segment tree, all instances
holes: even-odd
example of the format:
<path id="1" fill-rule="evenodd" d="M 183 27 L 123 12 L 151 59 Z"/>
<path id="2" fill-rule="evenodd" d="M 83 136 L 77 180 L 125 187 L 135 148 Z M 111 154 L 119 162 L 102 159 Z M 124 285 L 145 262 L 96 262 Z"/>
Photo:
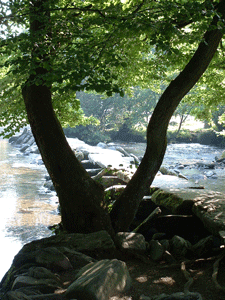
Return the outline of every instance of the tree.
<path id="1" fill-rule="evenodd" d="M 143 89 L 136 87 L 133 88 L 122 97 L 118 93 L 108 98 L 104 95 L 95 94 L 91 93 L 78 93 L 77 96 L 80 100 L 81 106 L 84 111 L 85 115 L 94 117 L 98 119 L 100 123 L 100 130 L 104 131 L 108 129 L 118 130 L 125 122 L 125 120 L 129 120 L 129 128 L 135 128 L 136 125 L 146 130 L 149 119 L 153 111 L 159 97 L 159 94 L 154 92 L 149 89 Z"/>
<path id="2" fill-rule="evenodd" d="M 155 176 L 162 162 L 166 148 L 166 132 L 170 118 L 181 100 L 197 82 L 208 66 L 223 36 L 223 27 L 219 28 L 223 22 L 225 7 L 225 1 L 216 2 L 206 1 L 131 1 L 78 1 L 72 3 L 65 0 L 38 0 L 34 1 L 10 1 L 11 16 L 3 13 L 3 19 L 18 20 L 27 30 L 15 36 L 8 36 L 2 39 L 1 45 L 5 51 L 9 51 L 11 55 L 4 65 L 10 69 L 11 74 L 20 74 L 24 102 L 30 125 L 44 162 L 55 187 L 60 202 L 63 228 L 69 232 L 87 232 L 105 229 L 113 236 L 115 231 L 127 230 L 135 215 L 142 198 Z M 55 112 L 63 115 L 73 102 L 73 98 L 64 99 L 65 107 L 61 111 L 62 104 L 58 103 L 55 96 L 84 89 L 105 92 L 110 97 L 114 92 L 123 94 L 121 89 L 142 81 L 142 86 L 146 85 L 146 81 L 164 74 L 164 67 L 158 64 L 153 77 L 149 70 L 158 61 L 180 55 L 179 42 L 185 44 L 188 34 L 195 42 L 206 28 L 206 33 L 193 56 L 182 72 L 172 81 L 160 98 L 150 120 L 147 130 L 147 149 L 140 166 L 123 193 L 117 200 L 109 216 L 105 208 L 103 187 L 91 179 L 74 155 L 67 142 Z M 190 25 L 188 31 L 180 30 Z M 6 96 L 2 101 L 6 103 Z M 151 52 L 154 44 L 155 50 Z"/>

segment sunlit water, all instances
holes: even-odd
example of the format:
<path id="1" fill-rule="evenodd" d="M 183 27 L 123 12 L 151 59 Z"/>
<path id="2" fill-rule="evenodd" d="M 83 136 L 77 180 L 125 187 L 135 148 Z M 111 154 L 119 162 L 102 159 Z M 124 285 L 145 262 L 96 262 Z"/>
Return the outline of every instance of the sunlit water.
<path id="1" fill-rule="evenodd" d="M 208 178 L 205 173 L 210 170 L 193 168 L 191 166 L 197 163 L 211 163 L 215 161 L 215 157 L 219 157 L 224 149 L 221 148 L 194 143 L 192 144 L 168 144 L 166 152 L 162 165 L 176 169 L 179 164 L 188 165 L 188 168 L 180 169 L 179 171 L 188 178 L 190 182 L 197 183 L 202 186 L 210 190 L 216 191 L 220 192 L 225 193 L 225 189 L 224 185 L 225 179 L 225 172 L 224 168 L 217 168 L 213 171 L 217 177 L 217 179 Z M 141 143 L 131 143 L 129 144 L 119 144 L 128 152 L 132 153 L 138 156 L 143 156 L 147 144 Z"/>
<path id="2" fill-rule="evenodd" d="M 0 280 L 10 266 L 14 256 L 24 244 L 33 240 L 51 235 L 51 231 L 48 229 L 48 225 L 54 224 L 59 222 L 59 217 L 57 213 L 57 198 L 52 194 L 45 194 L 42 188 L 46 172 L 44 166 L 38 166 L 32 163 L 35 157 L 26 157 L 17 149 L 11 146 L 7 140 L 0 140 L 0 246 Z"/>
<path id="3" fill-rule="evenodd" d="M 0 280 L 9 268 L 14 256 L 24 244 L 33 240 L 52 235 L 47 226 L 60 222 L 60 218 L 57 213 L 57 198 L 52 194 L 46 194 L 43 190 L 44 176 L 46 173 L 45 167 L 31 163 L 38 157 L 34 155 L 25 156 L 16 148 L 11 146 L 7 140 L 0 140 L 0 244 Z M 198 161 L 212 162 L 222 151 L 222 149 L 195 144 L 175 144 L 168 146 L 163 165 L 176 167 L 177 163 L 185 163 L 192 164 Z M 182 173 L 190 177 L 190 180 L 195 180 L 195 176 L 199 175 L 198 179 L 199 183 L 211 189 L 224 192 L 224 184 L 225 174 L 224 169 L 215 169 L 219 179 L 208 179 L 203 176 L 203 172 L 195 169 L 183 169 Z M 127 151 L 138 156 L 143 156 L 146 145 L 138 143 L 130 144 L 121 144 Z"/>

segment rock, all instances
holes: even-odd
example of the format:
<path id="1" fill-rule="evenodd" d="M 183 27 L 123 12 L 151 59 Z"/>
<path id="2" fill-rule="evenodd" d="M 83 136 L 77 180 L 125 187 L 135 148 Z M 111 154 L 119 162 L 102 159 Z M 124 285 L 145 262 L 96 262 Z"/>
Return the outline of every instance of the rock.
<path id="1" fill-rule="evenodd" d="M 179 164 L 177 167 L 177 169 L 184 169 L 186 167 L 182 164 Z"/>
<path id="2" fill-rule="evenodd" d="M 51 272 L 51 271 L 46 268 L 36 266 L 38 267 L 32 267 L 28 269 L 28 276 L 38 279 L 51 279 L 55 281 L 56 282 L 60 282 L 60 281 L 56 275 Z"/>
<path id="3" fill-rule="evenodd" d="M 88 264 L 92 264 L 96 262 L 95 258 L 93 258 L 77 251 L 78 250 L 87 253 L 91 253 L 96 257 L 115 257 L 115 247 L 114 243 L 109 235 L 106 231 L 100 231 L 89 234 L 63 234 L 34 241 L 23 246 L 23 247 L 14 258 L 12 265 L 8 272 L 4 276 L 0 284 L 0 297 L 4 294 L 11 293 L 3 300 L 14 299 L 27 299 L 22 297 L 23 294 L 33 296 L 28 299 L 36 299 L 35 295 L 39 295 L 37 299 L 55 299 L 51 294 L 47 297 L 40 298 L 41 294 L 52 293 L 60 287 L 64 289 L 61 285 L 61 283 L 57 274 L 64 274 L 67 270 L 71 275 L 73 279 L 79 270 Z M 21 292 L 21 294 L 15 293 L 12 294 L 12 286 L 15 292 Z M 122 286 L 124 282 L 118 283 L 118 286 Z M 116 274 L 118 281 L 120 278 Z M 115 266 L 115 273 L 117 269 Z M 16 298 L 17 296 L 22 298 Z M 59 297 L 58 299 L 63 299 Z"/>
<path id="4" fill-rule="evenodd" d="M 215 169 L 216 165 L 215 163 L 202 162 L 198 162 L 197 165 L 197 167 L 207 169 Z"/>
<path id="5" fill-rule="evenodd" d="M 134 170 L 131 168 L 128 170 L 120 170 L 116 172 L 116 176 L 123 181 L 123 182 L 128 183 L 134 174 Z"/>
<path id="6" fill-rule="evenodd" d="M 39 264 L 51 269 L 64 270 L 72 269 L 72 266 L 68 258 L 61 252 L 56 248 L 54 247 L 48 247 L 37 251 L 36 254 L 36 262 Z"/>
<path id="7" fill-rule="evenodd" d="M 168 251 L 170 250 L 170 244 L 168 239 L 163 239 L 161 240 L 160 241 L 161 244 L 167 252 Z"/>
<path id="8" fill-rule="evenodd" d="M 171 240 L 170 243 L 171 251 L 175 256 L 183 258 L 183 257 L 187 257 L 192 250 L 192 246 L 190 242 L 186 240 L 179 236 L 175 235 Z"/>
<path id="9" fill-rule="evenodd" d="M 214 238 L 213 236 L 209 236 L 205 238 L 200 240 L 199 242 L 194 245 L 193 245 L 192 249 L 195 255 L 200 258 L 203 257 L 204 257 L 212 253 L 212 251 L 214 243 Z"/>
<path id="10" fill-rule="evenodd" d="M 23 293 L 24 292 L 18 291 L 12 291 L 8 292 L 5 296 L 3 296 L 2 300 L 30 300 L 30 297 Z"/>
<path id="11" fill-rule="evenodd" d="M 170 193 L 164 191 L 160 189 L 153 193 L 151 200 L 157 205 L 165 207 L 167 209 L 173 213 L 175 213 L 177 208 L 182 204 L 183 200 L 182 198 Z"/>
<path id="12" fill-rule="evenodd" d="M 84 254 L 79 252 L 72 249 L 70 249 L 66 247 L 58 247 L 58 248 L 62 253 L 68 257 L 71 264 L 74 270 L 77 270 L 92 262 L 96 262 L 97 261 L 93 258 Z"/>
<path id="13" fill-rule="evenodd" d="M 209 178 L 216 179 L 218 178 L 217 174 L 213 171 L 208 171 L 206 172 L 203 173 Z"/>
<path id="14" fill-rule="evenodd" d="M 131 152 L 130 156 L 133 157 L 136 165 L 140 165 L 141 162 L 139 158 L 132 153 Z"/>
<path id="15" fill-rule="evenodd" d="M 149 243 L 148 252 L 149 256 L 153 261 L 157 261 L 161 260 L 164 254 L 165 250 L 161 243 L 157 240 L 151 240 Z"/>
<path id="16" fill-rule="evenodd" d="M 219 231 L 224 231 L 225 229 L 225 216 L 223 212 L 225 211 L 225 195 L 221 193 L 217 192 L 209 191 L 208 192 L 203 194 L 195 199 L 196 201 L 192 208 L 193 212 L 202 222 L 207 230 L 214 235 L 217 236 L 219 235 Z"/>
<path id="17" fill-rule="evenodd" d="M 99 149 L 97 153 L 90 153 L 88 156 L 88 157 L 91 162 L 96 164 L 102 168 L 106 168 L 109 166 L 110 166 L 117 169 L 125 168 L 123 169 L 129 168 L 129 166 L 133 163 L 134 165 L 134 158 L 130 157 L 123 157 L 121 153 L 118 151 L 107 149 L 102 149 L 100 153 Z"/>
<path id="18" fill-rule="evenodd" d="M 159 170 L 163 175 L 167 175 L 178 176 L 177 172 L 169 170 L 169 169 L 164 166 L 161 166 Z"/>
<path id="19" fill-rule="evenodd" d="M 78 160 L 79 161 L 81 162 L 84 158 L 84 155 L 82 151 L 79 151 L 75 150 L 74 153 L 76 157 Z"/>
<path id="20" fill-rule="evenodd" d="M 117 244 L 119 247 L 121 249 L 125 251 L 137 252 L 145 252 L 146 250 L 146 243 L 145 239 L 143 235 L 139 233 L 129 232 L 119 232 L 116 234 L 116 238 Z"/>
<path id="21" fill-rule="evenodd" d="M 23 144 L 20 150 L 21 152 L 25 152 L 25 150 L 28 150 L 26 149 L 30 147 L 29 144 Z"/>
<path id="22" fill-rule="evenodd" d="M 44 165 L 44 163 L 42 159 L 38 159 L 37 162 L 38 165 Z"/>
<path id="23" fill-rule="evenodd" d="M 100 142 L 95 146 L 102 148 L 103 149 L 107 149 L 108 148 L 107 144 L 103 143 L 104 142 Z"/>
<path id="24" fill-rule="evenodd" d="M 119 184 L 124 185 L 124 181 L 120 179 L 116 176 L 102 176 L 101 179 L 101 183 L 105 189 L 106 188 L 107 188 L 112 186 L 119 185 Z"/>
<path id="25" fill-rule="evenodd" d="M 25 256 L 25 255 L 29 256 L 33 252 L 40 248 L 43 249 L 49 247 L 54 247 L 57 245 L 78 251 L 90 256 L 94 255 L 99 254 L 100 256 L 111 257 L 115 254 L 115 246 L 113 241 L 109 234 L 105 231 L 99 231 L 93 233 L 85 234 L 77 233 L 67 234 L 63 234 L 49 237 L 38 240 L 33 241 L 23 246 L 19 253 L 15 256 L 14 261 L 15 262 L 21 259 L 19 256 Z"/>
<path id="26" fill-rule="evenodd" d="M 12 290 L 16 290 L 25 287 L 30 287 L 37 286 L 35 287 L 43 293 L 55 292 L 54 291 L 59 288 L 60 288 L 59 282 L 56 281 L 52 279 L 37 279 L 29 276 L 25 276 L 21 275 L 22 276 L 18 276 L 15 280 L 12 287 Z"/>
<path id="27" fill-rule="evenodd" d="M 120 152 L 126 157 L 130 157 L 130 154 L 121 147 L 120 146 L 116 146 L 115 149 Z"/>
<path id="28" fill-rule="evenodd" d="M 225 149 L 220 156 L 215 158 L 217 162 L 221 162 L 225 161 Z"/>
<path id="29" fill-rule="evenodd" d="M 192 214 L 192 208 L 194 204 L 194 200 L 185 200 L 176 208 L 176 212 L 177 214 L 190 215 Z"/>
<path id="30" fill-rule="evenodd" d="M 66 292 L 67 299 L 73 299 L 75 298 L 89 300 L 108 300 L 110 296 L 112 296 L 119 292 L 123 292 L 127 290 L 131 287 L 131 279 L 127 268 L 125 263 L 116 259 L 111 260 L 102 260 L 95 263 L 88 264 L 88 265 L 81 269 L 77 275 L 77 279 L 69 286 Z"/>
<path id="31" fill-rule="evenodd" d="M 152 238 L 152 240 L 162 240 L 165 236 L 167 234 L 159 232 L 157 233 L 155 233 Z"/>
<path id="32" fill-rule="evenodd" d="M 45 182 L 43 186 L 46 188 L 51 191 L 55 191 L 54 185 L 53 184 L 51 180 L 49 180 Z"/>
<path id="33" fill-rule="evenodd" d="M 28 129 L 26 128 L 24 128 L 23 132 L 19 135 L 14 136 L 9 139 L 9 143 L 13 143 L 14 145 L 18 145 L 18 146 L 23 143 L 23 142 L 29 133 L 28 134 Z"/>
<path id="34" fill-rule="evenodd" d="M 96 169 L 96 164 L 92 162 L 89 161 L 91 160 L 82 160 L 81 163 L 85 169 Z"/>

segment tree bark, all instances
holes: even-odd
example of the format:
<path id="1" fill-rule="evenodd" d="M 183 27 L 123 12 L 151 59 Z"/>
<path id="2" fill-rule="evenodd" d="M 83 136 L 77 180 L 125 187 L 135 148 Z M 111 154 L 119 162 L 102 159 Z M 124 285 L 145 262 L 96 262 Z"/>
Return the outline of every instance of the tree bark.
<path id="1" fill-rule="evenodd" d="M 31 129 L 45 165 L 52 180 L 60 203 L 62 222 L 63 228 L 68 232 L 78 232 L 83 233 L 92 232 L 100 230 L 107 230 L 113 238 L 114 233 L 109 216 L 104 206 L 104 191 L 102 186 L 93 180 L 91 178 L 76 157 L 69 145 L 66 139 L 61 126 L 55 114 L 52 103 L 51 87 L 46 84 L 45 79 L 49 72 L 40 65 L 35 65 L 35 75 L 31 75 L 22 90 L 22 92 Z M 34 42 L 34 46 L 32 55 L 38 56 L 40 62 L 48 61 L 49 52 L 43 53 L 44 49 L 38 46 L 38 35 L 41 30 L 45 30 L 49 25 L 49 16 L 45 17 L 47 0 L 32 1 L 31 8 L 31 22 L 30 26 L 31 38 Z M 35 81 L 37 78 L 43 82 L 36 86 Z M 40 48 L 40 55 L 38 52 Z"/>
<path id="2" fill-rule="evenodd" d="M 140 202 L 151 184 L 162 163 L 166 149 L 166 135 L 169 122 L 173 114 L 183 97 L 187 94 L 200 78 L 207 68 L 213 57 L 222 38 L 223 34 L 221 30 L 212 28 L 217 28 L 218 17 L 216 15 L 211 23 L 209 29 L 205 34 L 202 41 L 191 59 L 184 69 L 169 85 L 159 100 L 148 125 L 147 132 L 147 146 L 145 154 L 139 167 L 122 194 L 115 203 L 110 214 L 113 225 L 116 232 L 121 231 L 127 231 L 134 218 L 140 203 Z M 223 0 L 218 6 L 218 11 L 222 16 L 223 19 L 225 15 L 225 1 Z"/>

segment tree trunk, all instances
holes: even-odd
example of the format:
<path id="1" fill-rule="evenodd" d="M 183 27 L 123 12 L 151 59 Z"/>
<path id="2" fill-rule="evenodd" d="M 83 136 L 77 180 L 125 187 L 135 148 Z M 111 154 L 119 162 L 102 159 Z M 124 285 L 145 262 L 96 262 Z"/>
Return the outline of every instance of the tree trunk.
<path id="1" fill-rule="evenodd" d="M 43 68 L 37 63 L 35 67 L 35 75 L 31 75 L 26 84 L 23 88 L 22 92 L 31 129 L 45 165 L 52 180 L 60 203 L 62 222 L 63 228 L 68 232 L 76 232 L 85 233 L 106 229 L 113 238 L 114 234 L 109 215 L 104 206 L 104 191 L 102 186 L 91 179 L 86 171 L 76 157 L 69 145 L 66 139 L 61 126 L 57 118 L 53 109 L 52 102 L 51 87 L 46 84 L 45 79 L 48 74 L 47 70 Z M 48 0 L 39 0 L 31 2 L 31 19 L 30 30 L 34 45 L 32 56 L 38 56 L 40 62 L 48 62 L 48 58 L 49 54 L 48 49 L 43 49 L 43 47 L 39 47 L 39 43 L 43 42 L 38 35 L 49 26 L 49 15 L 45 18 Z M 34 84 L 37 78 L 43 82 L 39 85 Z"/>
<path id="2" fill-rule="evenodd" d="M 223 35 L 222 31 L 213 28 L 217 27 L 218 17 L 216 16 L 213 20 L 209 29 L 204 36 L 203 40 L 200 44 L 194 55 L 181 73 L 169 85 L 159 100 L 151 118 L 147 130 L 147 146 L 145 154 L 139 167 L 122 194 L 115 203 L 110 214 L 115 231 L 127 231 L 134 218 L 140 203 L 142 199 L 152 182 L 162 163 L 166 148 L 166 135 L 169 122 L 174 112 L 182 99 L 191 89 L 199 79 L 207 68 L 215 53 Z M 225 15 L 225 2 L 224 0 L 219 3 L 218 12 L 222 14 L 223 19 Z"/>
<path id="3" fill-rule="evenodd" d="M 60 203 L 63 228 L 69 232 L 90 232 L 104 229 L 113 235 L 110 219 L 107 213 L 104 209 L 103 198 L 104 200 L 104 191 L 102 186 L 91 179 L 89 175 L 77 159 L 66 139 L 62 129 L 55 115 L 51 102 L 51 92 L 49 88 L 45 86 L 31 85 L 23 88 L 23 95 L 26 107 L 28 117 L 31 128 L 45 165 L 52 180 Z"/>

